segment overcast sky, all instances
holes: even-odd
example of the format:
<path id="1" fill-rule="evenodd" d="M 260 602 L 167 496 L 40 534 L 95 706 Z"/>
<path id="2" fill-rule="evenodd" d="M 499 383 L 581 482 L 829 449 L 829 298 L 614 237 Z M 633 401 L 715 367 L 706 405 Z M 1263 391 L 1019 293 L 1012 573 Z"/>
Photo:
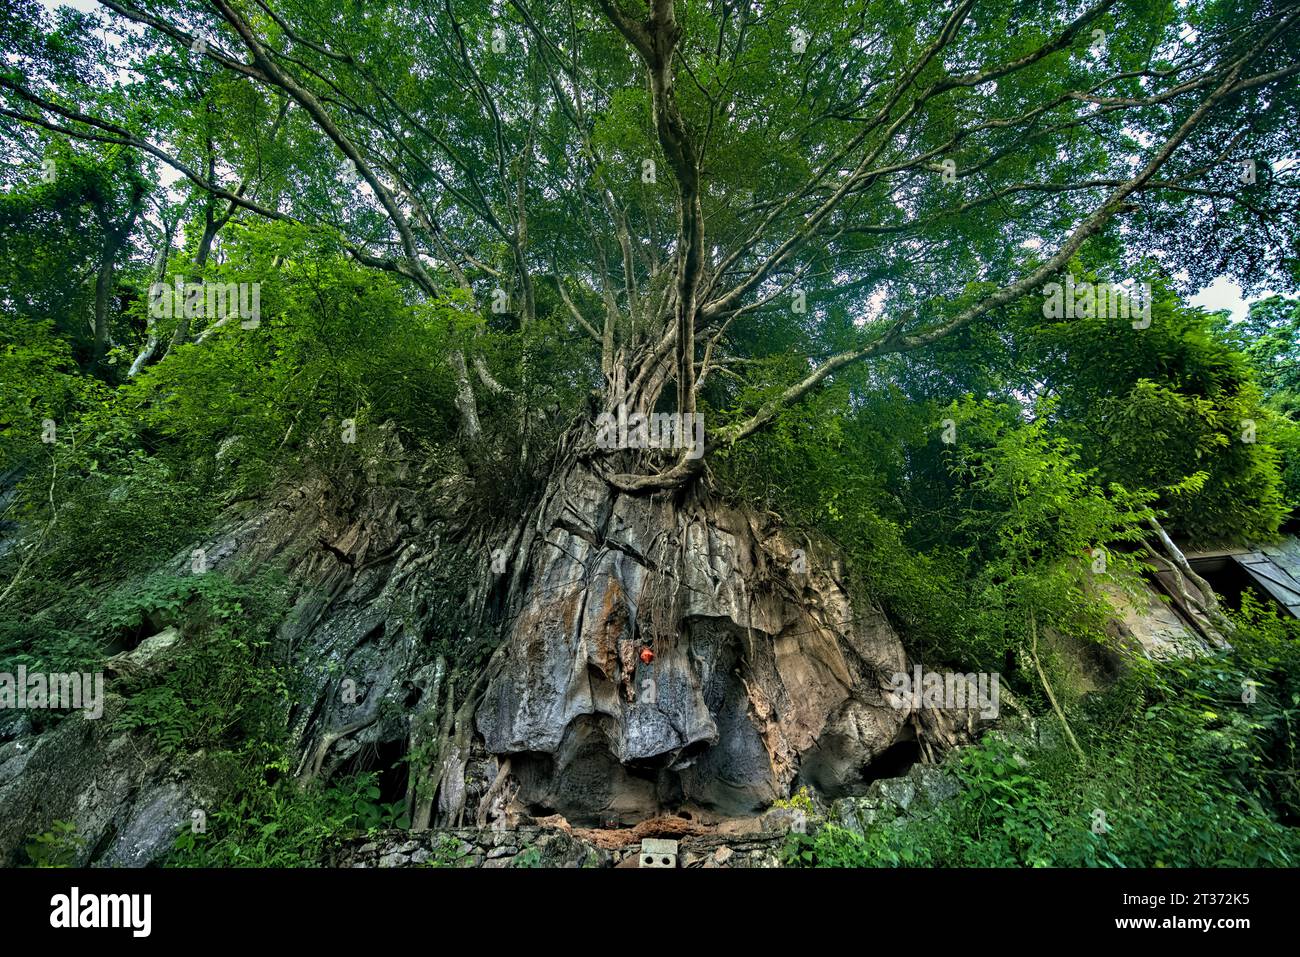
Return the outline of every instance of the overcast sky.
<path id="1" fill-rule="evenodd" d="M 1230 279 L 1219 277 L 1197 294 L 1189 299 L 1190 304 L 1202 307 L 1208 310 L 1230 309 L 1233 319 L 1240 319 L 1245 316 L 1249 303 L 1265 298 L 1272 293 L 1266 291 L 1243 301 L 1241 288 Z"/>

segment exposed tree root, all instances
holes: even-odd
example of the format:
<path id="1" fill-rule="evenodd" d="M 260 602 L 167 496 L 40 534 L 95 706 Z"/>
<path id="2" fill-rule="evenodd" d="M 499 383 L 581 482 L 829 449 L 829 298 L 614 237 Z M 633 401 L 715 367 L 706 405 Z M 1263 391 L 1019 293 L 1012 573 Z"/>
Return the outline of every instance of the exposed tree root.
<path id="1" fill-rule="evenodd" d="M 342 728 L 326 732 L 322 737 L 315 750 L 310 766 L 310 770 L 299 778 L 300 782 L 305 783 L 318 777 L 321 771 L 325 757 L 332 746 L 346 736 L 369 726 L 377 720 L 377 714 L 346 725 Z"/>
<path id="2" fill-rule="evenodd" d="M 1225 638 L 1233 629 L 1232 622 L 1224 612 L 1212 587 L 1194 571 L 1189 562 L 1157 520 L 1151 519 L 1149 523 L 1157 535 L 1164 549 L 1164 556 L 1147 541 L 1142 542 L 1148 553 L 1162 569 L 1170 573 L 1174 588 L 1193 620 L 1193 624 L 1212 645 L 1221 648 L 1228 646 Z M 1206 629 L 1196 622 L 1194 613 L 1199 611 L 1212 625 L 1214 629 Z M 1194 586 L 1195 592 L 1187 586 L 1189 581 Z"/>
<path id="3" fill-rule="evenodd" d="M 1038 652 L 1038 635 L 1035 616 L 1031 613 L 1029 617 L 1029 625 L 1031 637 L 1030 654 L 1031 659 L 1050 704 L 1061 724 L 1065 734 L 1072 748 L 1081 761 L 1086 761 L 1086 757 L 1073 732 L 1056 698 L 1052 688 L 1039 659 Z"/>

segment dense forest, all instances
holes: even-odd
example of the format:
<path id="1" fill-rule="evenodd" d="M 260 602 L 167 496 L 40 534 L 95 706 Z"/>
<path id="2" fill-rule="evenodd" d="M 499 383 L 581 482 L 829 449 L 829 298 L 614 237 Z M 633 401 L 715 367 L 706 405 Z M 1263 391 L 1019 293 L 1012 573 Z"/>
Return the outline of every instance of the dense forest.
<path id="1" fill-rule="evenodd" d="M 1282 0 L 87 0 L 0 0 L 0 865 L 322 866 L 419 836 L 426 850 L 384 863 L 501 864 L 469 832 L 509 834 L 512 865 L 613 864 L 644 838 L 710 843 L 710 867 L 749 858 L 791 866 L 1295 866 L 1300 864 L 1300 601 L 1288 608 L 1300 507 L 1300 5 Z M 1239 308 L 1197 306 L 1202 289 L 1236 285 Z M 74 708 L 58 679 L 86 680 Z"/>

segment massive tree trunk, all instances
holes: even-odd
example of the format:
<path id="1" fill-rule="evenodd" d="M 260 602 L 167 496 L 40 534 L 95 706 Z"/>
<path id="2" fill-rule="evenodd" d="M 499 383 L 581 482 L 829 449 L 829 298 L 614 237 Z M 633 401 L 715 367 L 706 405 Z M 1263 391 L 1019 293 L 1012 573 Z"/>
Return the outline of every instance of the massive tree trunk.
<path id="1" fill-rule="evenodd" d="M 843 788 L 897 736 L 908 715 L 889 706 L 881 693 L 889 675 L 906 667 L 901 645 L 878 609 L 852 606 L 828 554 L 812 554 L 769 517 L 742 506 L 726 505 L 698 486 L 650 497 L 618 493 L 578 459 L 561 465 L 530 521 L 512 573 L 501 655 L 476 716 L 486 752 L 511 756 L 521 803 L 536 813 L 560 812 L 572 820 L 631 822 L 683 804 L 726 815 L 753 812 L 787 794 L 796 775 L 825 788 Z"/>

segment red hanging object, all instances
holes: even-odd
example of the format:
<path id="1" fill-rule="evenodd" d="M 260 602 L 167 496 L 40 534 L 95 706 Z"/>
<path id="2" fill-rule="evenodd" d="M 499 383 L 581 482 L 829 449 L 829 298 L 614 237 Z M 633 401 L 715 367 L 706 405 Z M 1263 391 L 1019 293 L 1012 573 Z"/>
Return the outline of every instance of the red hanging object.
<path id="1" fill-rule="evenodd" d="M 655 656 L 653 651 L 648 647 L 643 647 L 640 653 L 640 660 L 647 665 L 653 662 Z"/>

